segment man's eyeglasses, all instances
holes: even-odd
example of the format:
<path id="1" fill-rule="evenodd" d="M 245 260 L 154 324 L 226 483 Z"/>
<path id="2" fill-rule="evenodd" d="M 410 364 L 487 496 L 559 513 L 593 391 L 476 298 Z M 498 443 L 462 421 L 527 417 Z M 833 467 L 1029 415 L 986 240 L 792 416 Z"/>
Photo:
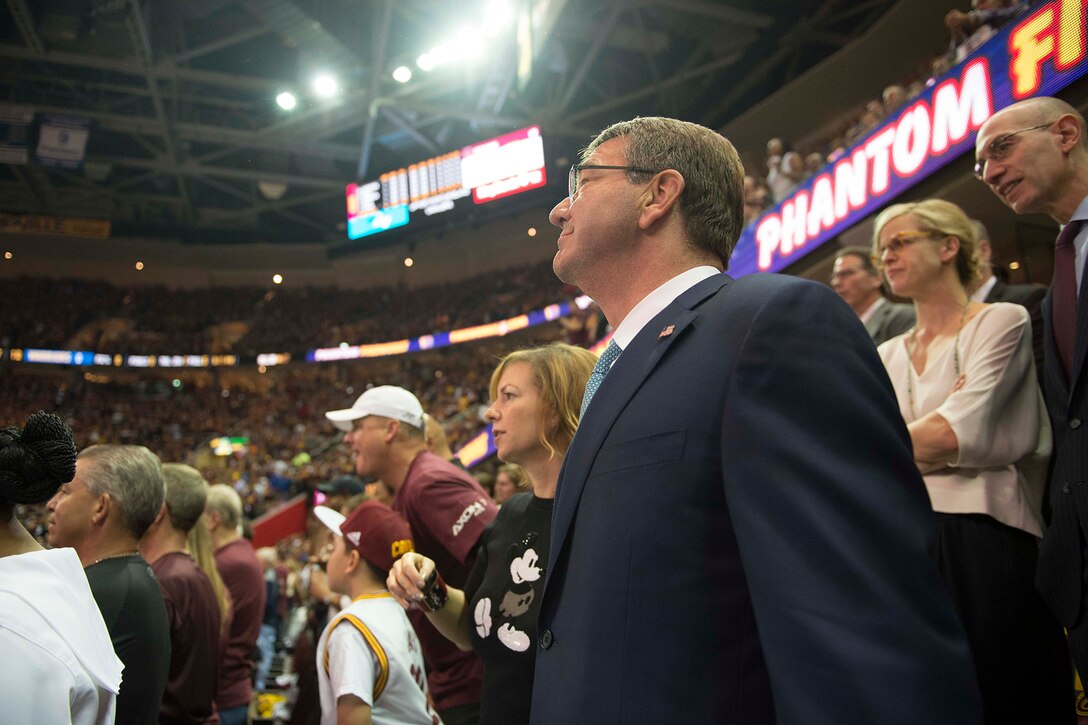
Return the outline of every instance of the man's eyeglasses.
<path id="1" fill-rule="evenodd" d="M 977 162 L 974 168 L 974 175 L 980 180 L 985 181 L 986 168 L 989 161 L 1001 161 L 1007 157 L 1015 145 L 1014 139 L 1017 135 L 1051 127 L 1056 122 L 1051 122 L 1008 133 L 995 139 L 989 144 L 984 153 L 977 157 Z"/>
<path id="2" fill-rule="evenodd" d="M 643 174 L 652 175 L 659 172 L 653 170 L 631 166 L 604 165 L 584 164 L 575 164 L 570 169 L 568 176 L 568 194 L 569 198 L 573 199 L 579 187 L 580 175 L 583 170 L 621 170 Z"/>
<path id="3" fill-rule="evenodd" d="M 904 232 L 896 235 L 889 239 L 887 244 L 878 246 L 877 251 L 872 258 L 873 263 L 879 266 L 890 251 L 897 255 L 906 247 L 921 239 L 938 237 L 943 235 L 935 232 L 918 231 L 916 232 Z"/>
<path id="4" fill-rule="evenodd" d="M 859 272 L 865 271 L 865 268 L 860 266 L 855 266 L 841 269 L 833 272 L 830 277 L 830 281 L 832 284 L 838 280 L 850 277 Z"/>

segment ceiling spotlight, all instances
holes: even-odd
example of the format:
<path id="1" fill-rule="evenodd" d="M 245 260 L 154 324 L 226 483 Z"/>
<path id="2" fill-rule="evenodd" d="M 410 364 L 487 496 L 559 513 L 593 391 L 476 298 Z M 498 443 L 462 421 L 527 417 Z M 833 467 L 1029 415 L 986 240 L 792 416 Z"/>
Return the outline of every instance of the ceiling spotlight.
<path id="1" fill-rule="evenodd" d="M 281 284 L 283 282 L 283 278 L 282 275 L 278 274 L 274 274 L 272 278 L 272 281 L 277 285 Z"/>
<path id="2" fill-rule="evenodd" d="M 4 255 L 4 259 L 6 260 L 10 260 L 14 257 L 11 251 L 5 251 Z"/>
<path id="3" fill-rule="evenodd" d="M 284 110 L 291 110 L 295 108 L 297 104 L 297 99 L 291 92 L 280 92 L 276 97 L 276 101 L 280 108 Z"/>
<path id="4" fill-rule="evenodd" d="M 413 266 L 414 262 L 413 258 L 411 257 L 406 257 L 404 260 L 404 266 L 409 268 Z"/>
<path id="5" fill-rule="evenodd" d="M 429 53 L 424 53 L 417 58 L 416 63 L 417 67 L 426 72 L 428 72 L 434 69 L 436 64 L 434 57 Z"/>
<path id="6" fill-rule="evenodd" d="M 531 237 L 535 237 L 537 233 L 537 229 L 534 227 L 530 227 L 527 231 L 528 236 Z"/>
<path id="7" fill-rule="evenodd" d="M 141 261 L 137 261 L 135 264 L 135 269 L 139 271 L 144 269 L 144 263 Z"/>
<path id="8" fill-rule="evenodd" d="M 485 34 L 492 37 L 497 35 L 510 25 L 512 18 L 510 6 L 506 0 L 492 0 L 487 5 L 483 20 L 483 26 Z"/>
<path id="9" fill-rule="evenodd" d="M 318 96 L 326 98 L 334 96 L 339 91 L 339 85 L 336 79 L 330 75 L 326 74 L 322 74 L 315 77 L 313 81 L 313 90 Z"/>
<path id="10" fill-rule="evenodd" d="M 1021 264 L 1017 261 L 1014 261 L 1009 263 L 1009 269 L 1014 271 L 1020 269 Z"/>
<path id="11" fill-rule="evenodd" d="M 406 66 L 401 65 L 394 70 L 392 75 L 395 80 L 401 83 L 406 83 L 412 79 L 412 71 Z"/>

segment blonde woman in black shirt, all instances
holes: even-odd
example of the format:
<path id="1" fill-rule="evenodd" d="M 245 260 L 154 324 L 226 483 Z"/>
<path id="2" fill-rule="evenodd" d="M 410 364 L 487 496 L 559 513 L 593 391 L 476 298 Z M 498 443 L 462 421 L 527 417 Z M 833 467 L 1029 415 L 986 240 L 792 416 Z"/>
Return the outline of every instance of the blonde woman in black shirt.
<path id="1" fill-rule="evenodd" d="M 406 607 L 421 607 L 438 630 L 463 650 L 474 649 L 484 662 L 480 724 L 485 725 L 528 723 L 535 658 L 537 613 L 548 558 L 552 505 L 560 469 L 576 428 L 585 386 L 597 358 L 587 350 L 559 343 L 544 347 L 514 352 L 502 359 L 491 377 L 491 404 L 487 411 L 499 459 L 520 465 L 530 477 L 532 492 L 518 493 L 506 501 L 498 516 L 482 536 L 475 566 L 463 592 L 445 585 L 432 560 L 415 553 L 404 554 L 394 565 L 388 580 L 389 591 Z"/>

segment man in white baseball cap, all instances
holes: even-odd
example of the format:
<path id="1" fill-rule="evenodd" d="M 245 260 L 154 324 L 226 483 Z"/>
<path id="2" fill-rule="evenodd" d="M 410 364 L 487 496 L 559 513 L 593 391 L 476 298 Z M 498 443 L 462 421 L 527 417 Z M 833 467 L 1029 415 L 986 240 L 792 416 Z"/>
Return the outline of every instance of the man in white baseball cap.
<path id="1" fill-rule="evenodd" d="M 326 412 L 326 416 L 339 429 L 346 432 L 351 431 L 355 420 L 369 416 L 380 416 L 396 420 L 419 429 L 423 428 L 424 411 L 419 401 L 411 392 L 397 386 L 383 385 L 366 390 L 355 402 L 351 408 Z"/>
<path id="2" fill-rule="evenodd" d="M 418 399 L 410 391 L 394 386 L 378 386 L 364 392 L 350 409 L 330 411 L 325 415 L 345 433 L 344 443 L 350 450 L 357 475 L 381 479 L 395 493 L 390 507 L 409 522 L 417 551 L 435 561 L 447 584 L 463 589 L 474 564 L 479 537 L 498 512 L 494 502 L 468 473 L 427 449 L 424 427 L 424 411 Z M 422 642 L 429 675 L 430 690 L 442 719 L 449 725 L 467 725 L 478 722 L 482 666 L 474 652 L 462 652 L 439 633 L 419 611 L 409 613 Z"/>

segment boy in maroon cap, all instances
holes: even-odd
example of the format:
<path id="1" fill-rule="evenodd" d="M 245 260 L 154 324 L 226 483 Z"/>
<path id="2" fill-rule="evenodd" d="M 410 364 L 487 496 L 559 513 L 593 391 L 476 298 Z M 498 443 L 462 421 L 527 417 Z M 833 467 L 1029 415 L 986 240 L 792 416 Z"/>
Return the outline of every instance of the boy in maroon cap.
<path id="1" fill-rule="evenodd" d="M 329 586 L 333 591 L 350 596 L 353 602 L 327 625 L 317 645 L 317 664 L 323 725 L 354 723 L 418 723 L 422 725 L 441 725 L 441 719 L 431 707 L 421 647 L 407 616 L 386 589 L 385 580 L 395 559 L 413 548 L 409 525 L 399 514 L 375 501 L 365 501 L 347 517 L 327 507 L 315 507 L 314 514 L 337 536 L 327 566 Z"/>

